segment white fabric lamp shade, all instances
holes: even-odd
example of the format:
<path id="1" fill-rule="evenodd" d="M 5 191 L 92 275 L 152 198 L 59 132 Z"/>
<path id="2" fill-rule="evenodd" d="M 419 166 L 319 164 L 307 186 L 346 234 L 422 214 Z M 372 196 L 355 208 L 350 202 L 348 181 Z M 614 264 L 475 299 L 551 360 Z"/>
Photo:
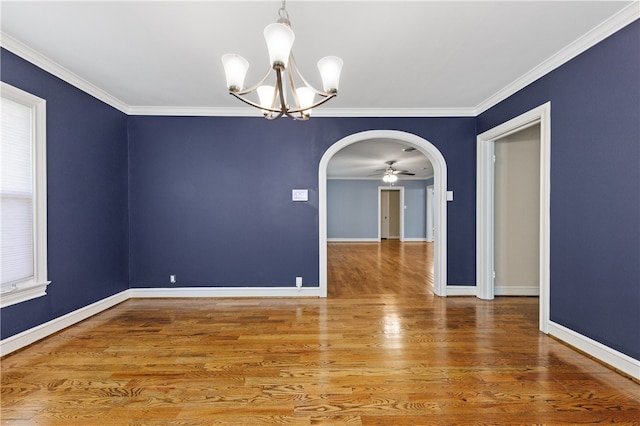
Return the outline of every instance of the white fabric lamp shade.
<path id="1" fill-rule="evenodd" d="M 276 64 L 282 64 L 285 69 L 288 65 L 290 53 L 295 39 L 294 33 L 290 27 L 284 24 L 278 23 L 274 23 L 267 26 L 264 31 L 264 35 L 268 48 L 270 60 L 272 67 Z"/>
<path id="2" fill-rule="evenodd" d="M 236 54 L 226 54 L 222 56 L 222 61 L 225 72 L 227 87 L 233 91 L 240 91 L 243 87 L 246 74 L 249 67 L 249 62 L 241 56 Z"/>
<path id="3" fill-rule="evenodd" d="M 337 92 L 339 84 L 340 76 L 343 64 L 343 62 L 341 58 L 334 56 L 328 56 L 319 60 L 317 65 L 321 75 L 324 91 L 328 93 Z"/>

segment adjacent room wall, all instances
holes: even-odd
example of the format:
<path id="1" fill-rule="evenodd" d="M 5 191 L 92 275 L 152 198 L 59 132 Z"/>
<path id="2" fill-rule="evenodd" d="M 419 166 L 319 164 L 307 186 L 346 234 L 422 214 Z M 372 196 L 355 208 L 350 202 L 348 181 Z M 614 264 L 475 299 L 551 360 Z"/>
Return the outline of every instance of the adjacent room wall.
<path id="1" fill-rule="evenodd" d="M 327 182 L 327 235 L 329 239 L 353 240 L 378 238 L 378 188 L 386 185 L 380 180 L 364 180 L 330 179 Z M 433 179 L 427 180 L 399 180 L 395 186 L 405 188 L 405 239 L 426 239 L 425 187 L 433 183 Z"/>
<path id="2" fill-rule="evenodd" d="M 540 204 L 540 125 L 536 125 L 495 141 L 494 150 L 495 159 L 494 168 L 494 197 L 495 209 L 494 228 L 495 236 L 494 249 L 495 291 L 497 295 L 526 295 L 539 294 Z"/>
<path id="3" fill-rule="evenodd" d="M 126 115 L 7 51 L 2 48 L 0 73 L 2 81 L 45 99 L 47 104 L 47 154 L 48 272 L 50 283 L 45 296 L 0 309 L 2 339 L 39 325 L 120 292 L 128 288 L 127 126 Z"/>
<path id="4" fill-rule="evenodd" d="M 640 21 L 636 21 L 480 115 L 477 122 L 478 134 L 551 100 L 551 110 L 550 317 L 552 321 L 636 359 L 640 361 L 640 261 L 640 124 Z"/>

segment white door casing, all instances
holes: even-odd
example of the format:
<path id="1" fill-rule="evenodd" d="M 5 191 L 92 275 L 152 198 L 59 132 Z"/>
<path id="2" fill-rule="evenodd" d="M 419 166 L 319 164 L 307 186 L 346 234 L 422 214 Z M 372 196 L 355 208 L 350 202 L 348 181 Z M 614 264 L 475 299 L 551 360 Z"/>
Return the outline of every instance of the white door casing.
<path id="1" fill-rule="evenodd" d="M 434 196 L 434 192 L 433 185 L 427 186 L 425 191 L 426 205 L 426 242 L 434 242 L 434 208 L 433 204 Z"/>
<path id="2" fill-rule="evenodd" d="M 539 123 L 540 127 L 540 242 L 539 270 L 540 288 L 540 304 L 539 327 L 542 332 L 548 333 L 549 323 L 549 295 L 550 285 L 549 274 L 550 252 L 550 183 L 551 103 L 548 102 L 477 136 L 477 184 L 476 229 L 477 235 L 476 258 L 477 270 L 476 275 L 477 297 L 483 299 L 490 300 L 494 298 L 494 148 L 495 140 L 509 135 Z"/>

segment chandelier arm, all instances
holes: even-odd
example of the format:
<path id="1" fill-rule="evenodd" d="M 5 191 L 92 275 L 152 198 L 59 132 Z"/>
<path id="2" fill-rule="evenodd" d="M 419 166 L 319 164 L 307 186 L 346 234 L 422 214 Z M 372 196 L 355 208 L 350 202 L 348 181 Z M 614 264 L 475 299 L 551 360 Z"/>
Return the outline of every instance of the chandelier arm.
<path id="1" fill-rule="evenodd" d="M 294 82 L 292 71 L 292 67 L 289 67 L 288 71 L 287 69 L 287 74 L 289 82 L 289 86 L 291 90 L 292 97 L 294 101 L 296 108 L 297 109 L 301 109 L 301 105 L 299 100 L 297 91 Z"/>
<path id="2" fill-rule="evenodd" d="M 338 95 L 336 94 L 326 94 L 326 95 L 321 93 L 322 96 L 326 96 L 325 98 L 307 107 L 303 108 L 295 109 L 289 111 L 292 113 L 302 112 L 308 110 L 313 109 L 325 103 L 334 97 Z"/>
<path id="3" fill-rule="evenodd" d="M 288 115 L 288 107 L 287 107 L 283 88 L 282 81 L 282 68 L 278 67 L 274 69 L 277 71 L 276 72 L 276 76 L 277 82 L 276 91 L 279 92 L 280 106 L 280 111 L 283 112 Z"/>
<path id="4" fill-rule="evenodd" d="M 256 91 L 257 88 L 264 83 L 269 76 L 273 68 L 269 67 L 268 71 L 267 72 L 263 77 L 262 79 L 258 81 L 259 82 L 249 88 L 235 92 L 239 95 L 243 95 Z"/>
<path id="5" fill-rule="evenodd" d="M 329 96 L 333 97 L 337 94 L 333 93 L 334 94 L 318 90 L 305 79 L 298 67 L 294 57 L 293 52 L 291 52 L 289 62 L 291 68 L 295 69 L 298 76 L 306 86 L 312 89 L 317 95 L 322 96 Z"/>
<path id="6" fill-rule="evenodd" d="M 261 105 L 250 100 L 245 98 L 238 93 L 230 91 L 229 94 L 230 94 L 245 103 L 256 108 L 262 109 L 264 110 L 268 110 L 270 109 L 264 107 Z M 279 112 L 276 110 L 270 110 L 273 112 Z"/>
<path id="7" fill-rule="evenodd" d="M 274 117 L 270 117 L 272 115 L 268 113 L 268 117 L 265 113 L 265 117 L 270 119 L 274 118 L 278 118 L 282 115 L 282 111 L 272 108 L 268 108 L 261 105 L 252 101 L 241 96 L 236 93 L 230 91 L 229 93 L 233 96 L 245 103 L 253 107 L 263 110 L 267 111 L 270 113 L 278 113 L 278 115 Z"/>

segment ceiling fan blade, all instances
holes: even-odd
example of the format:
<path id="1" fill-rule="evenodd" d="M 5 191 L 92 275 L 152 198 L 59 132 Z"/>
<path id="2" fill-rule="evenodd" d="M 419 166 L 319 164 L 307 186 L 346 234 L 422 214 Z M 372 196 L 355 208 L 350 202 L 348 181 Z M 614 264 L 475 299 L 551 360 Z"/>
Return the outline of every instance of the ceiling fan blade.
<path id="1" fill-rule="evenodd" d="M 411 176 L 415 176 L 415 173 L 413 173 L 406 171 L 401 171 L 403 172 L 399 172 L 396 174 Z"/>
<path id="2" fill-rule="evenodd" d="M 388 169 L 378 169 L 373 171 L 375 172 L 373 173 L 379 173 L 384 172 Z"/>

